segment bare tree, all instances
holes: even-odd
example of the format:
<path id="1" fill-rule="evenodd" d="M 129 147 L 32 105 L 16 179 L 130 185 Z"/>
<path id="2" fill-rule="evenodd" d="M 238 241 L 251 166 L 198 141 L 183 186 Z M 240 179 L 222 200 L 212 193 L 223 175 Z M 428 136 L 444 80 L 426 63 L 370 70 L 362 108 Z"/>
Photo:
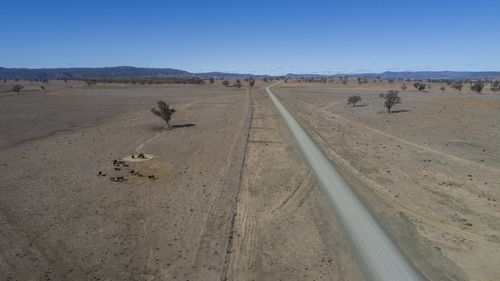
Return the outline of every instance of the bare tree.
<path id="1" fill-rule="evenodd" d="M 24 87 L 18 84 L 17 84 L 12 87 L 12 91 L 17 93 L 18 95 L 20 92 Z"/>
<path id="2" fill-rule="evenodd" d="M 384 95 L 384 99 L 385 99 L 384 105 L 386 108 L 388 113 L 390 114 L 391 112 L 391 108 L 395 105 L 401 102 L 401 98 L 398 95 L 398 91 L 390 90 Z"/>
<path id="3" fill-rule="evenodd" d="M 151 109 L 151 112 L 162 119 L 167 123 L 165 128 L 170 128 L 169 121 L 170 123 L 171 117 L 176 111 L 174 108 L 170 108 L 170 106 L 163 101 L 161 100 L 157 102 L 157 107 Z"/>
<path id="4" fill-rule="evenodd" d="M 255 79 L 251 78 L 249 81 L 249 86 L 252 88 L 255 84 Z M 285 84 L 287 81 L 288 80 L 285 80 Z"/>
<path id="5" fill-rule="evenodd" d="M 355 107 L 357 103 L 361 101 L 361 97 L 356 95 L 355 95 L 348 97 L 348 101 L 347 105 L 352 104 L 353 107 Z"/>

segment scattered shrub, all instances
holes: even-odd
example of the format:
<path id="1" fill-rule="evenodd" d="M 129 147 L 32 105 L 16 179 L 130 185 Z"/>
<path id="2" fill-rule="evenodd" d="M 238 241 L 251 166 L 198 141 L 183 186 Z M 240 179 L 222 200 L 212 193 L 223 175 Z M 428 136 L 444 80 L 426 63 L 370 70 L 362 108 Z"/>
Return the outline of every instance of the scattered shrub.
<path id="1" fill-rule="evenodd" d="M 20 92 L 24 87 L 18 84 L 17 84 L 12 87 L 12 91 L 17 93 L 18 95 Z"/>
<path id="2" fill-rule="evenodd" d="M 481 94 L 482 91 L 484 87 L 484 82 L 482 81 L 475 81 L 475 82 L 471 84 L 471 90 L 477 93 L 477 94 Z"/>
<path id="3" fill-rule="evenodd" d="M 352 104 L 353 107 L 355 107 L 357 103 L 361 101 L 361 97 L 356 95 L 355 95 L 348 97 L 348 101 L 347 105 Z"/>

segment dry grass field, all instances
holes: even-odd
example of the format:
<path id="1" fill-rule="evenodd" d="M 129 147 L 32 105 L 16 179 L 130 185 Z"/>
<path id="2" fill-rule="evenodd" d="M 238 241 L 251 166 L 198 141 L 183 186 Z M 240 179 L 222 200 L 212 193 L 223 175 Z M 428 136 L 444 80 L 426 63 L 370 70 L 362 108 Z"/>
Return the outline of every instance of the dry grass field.
<path id="1" fill-rule="evenodd" d="M 114 84 L 88 86 L 76 81 L 50 81 L 43 92 L 39 83 L 20 82 L 25 87 L 18 96 L 10 90 L 15 82 L 9 81 L 0 87 L 0 280 L 364 280 L 363 270 L 350 250 L 351 246 L 287 129 L 260 82 L 252 89 L 221 86 L 219 81 L 212 85 L 156 85 L 146 86 Z M 448 89 L 441 91 L 437 82 L 429 92 L 416 92 L 410 84 L 391 114 L 387 114 L 379 94 L 391 89 L 400 90 L 399 83 L 358 84 L 352 79 L 348 85 L 292 82 L 279 84 L 272 89 L 284 105 L 336 166 L 409 259 L 432 280 L 463 280 L 496 281 L 500 273 L 500 188 L 500 95 L 487 91 L 482 95 Z M 148 111 L 161 98 L 177 110 L 172 119 L 173 130 L 164 130 L 162 121 Z M 363 100 L 355 107 L 346 104 L 350 95 L 359 95 Z M 136 159 L 139 153 L 145 154 L 147 159 Z"/>
<path id="2" fill-rule="evenodd" d="M 450 89 L 443 92 L 437 82 L 429 92 L 419 92 L 409 88 L 400 94 L 403 102 L 395 106 L 393 114 L 387 114 L 380 94 L 392 89 L 399 90 L 400 84 L 359 85 L 351 80 L 348 85 L 285 83 L 274 89 L 288 109 L 346 175 L 354 180 L 357 191 L 377 215 L 407 255 L 411 257 L 420 268 L 436 280 L 495 280 L 499 277 L 500 251 L 500 156 L 500 95 L 486 92 L 482 95 L 474 94 L 465 89 L 461 93 Z M 347 97 L 358 94 L 363 99 L 355 108 L 347 104 Z"/>
<path id="3" fill-rule="evenodd" d="M 249 122 L 249 101 L 246 91 L 212 85 L 202 86 L 152 86 L 98 85 L 91 88 L 72 81 L 67 86 L 62 82 L 51 81 L 44 94 L 27 84 L 19 96 L 6 91 L 0 94 L 0 178 L 0 280 L 175 280 L 217 280 L 224 264 L 231 220 L 235 206 Z M 162 121 L 148 111 L 161 99 L 173 105 L 178 111 L 172 118 L 173 130 L 164 130 Z M 151 159 L 143 161 L 125 161 L 121 164 L 113 165 L 114 160 L 121 161 L 139 153 L 151 155 Z M 109 178 L 123 176 L 125 181 L 113 182 Z"/>

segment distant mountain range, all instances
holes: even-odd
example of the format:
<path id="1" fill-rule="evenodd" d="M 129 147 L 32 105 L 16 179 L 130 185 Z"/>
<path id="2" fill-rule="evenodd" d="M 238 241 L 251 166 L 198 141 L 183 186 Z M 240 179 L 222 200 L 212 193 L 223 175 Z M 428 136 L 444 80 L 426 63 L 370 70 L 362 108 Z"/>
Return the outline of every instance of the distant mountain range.
<path id="1" fill-rule="evenodd" d="M 0 67 L 0 79 L 7 79 L 66 79 L 91 78 L 111 78 L 150 77 L 198 77 L 206 79 L 212 77 L 218 79 L 240 79 L 250 77 L 260 78 L 265 77 L 271 77 L 271 75 L 258 75 L 234 73 L 218 72 L 193 73 L 177 69 L 167 68 L 141 68 L 126 66 L 118 67 L 86 68 L 43 68 L 39 69 L 19 68 L 6 68 Z M 293 78 L 304 77 L 333 77 L 338 76 L 361 77 L 378 77 L 384 79 L 483 79 L 487 79 L 500 78 L 500 71 L 496 72 L 476 72 L 454 71 L 424 71 L 402 72 L 388 72 L 379 73 L 370 73 L 325 75 L 309 74 L 291 74 L 285 75 Z"/>
<path id="2" fill-rule="evenodd" d="M 381 73 L 367 73 L 345 74 L 326 75 L 306 74 L 287 74 L 286 76 L 293 78 L 305 77 L 309 78 L 314 77 L 344 77 L 344 76 L 357 78 L 356 77 L 378 78 L 383 79 L 410 79 L 421 80 L 430 79 L 437 80 L 442 79 L 444 80 L 449 79 L 453 80 L 468 79 L 495 79 L 500 78 L 500 71 L 496 72 L 490 71 L 489 72 L 483 71 L 476 71 L 478 72 L 470 71 L 415 71 L 395 72 L 388 71 Z"/>
<path id="3" fill-rule="evenodd" d="M 227 79 L 232 78 L 244 78 L 252 76 L 259 77 L 258 75 L 231 73 L 216 72 L 200 73 L 192 73 L 181 70 L 169 68 L 141 68 L 126 66 L 122 66 L 118 67 L 86 68 L 42 68 L 38 69 L 22 68 L 6 68 L 0 67 L 0 79 L 51 79 L 67 79 L 90 78 L 121 78 L 144 77 L 191 77 Z"/>

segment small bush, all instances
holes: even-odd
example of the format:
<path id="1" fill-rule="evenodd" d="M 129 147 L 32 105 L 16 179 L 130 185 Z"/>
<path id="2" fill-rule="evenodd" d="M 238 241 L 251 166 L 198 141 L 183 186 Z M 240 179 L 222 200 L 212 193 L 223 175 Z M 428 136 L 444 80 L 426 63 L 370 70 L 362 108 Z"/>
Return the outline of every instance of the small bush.
<path id="1" fill-rule="evenodd" d="M 481 94 L 482 91 L 484 87 L 484 82 L 482 81 L 478 81 L 474 82 L 471 86 L 471 90 L 477 93 L 477 94 Z"/>
<path id="2" fill-rule="evenodd" d="M 427 85 L 425 83 L 417 82 L 416 82 L 412 85 L 419 91 L 424 91 L 426 89 Z"/>
<path id="3" fill-rule="evenodd" d="M 452 88 L 456 90 L 461 91 L 464 85 L 463 82 L 459 81 L 456 81 L 452 83 L 451 86 Z"/>
<path id="4" fill-rule="evenodd" d="M 347 105 L 352 104 L 353 107 L 355 107 L 357 103 L 361 101 L 361 97 L 356 95 L 355 95 L 348 97 L 348 101 Z"/>
<path id="5" fill-rule="evenodd" d="M 12 87 L 12 91 L 17 93 L 18 95 L 20 92 L 24 87 L 18 84 L 17 84 Z"/>

